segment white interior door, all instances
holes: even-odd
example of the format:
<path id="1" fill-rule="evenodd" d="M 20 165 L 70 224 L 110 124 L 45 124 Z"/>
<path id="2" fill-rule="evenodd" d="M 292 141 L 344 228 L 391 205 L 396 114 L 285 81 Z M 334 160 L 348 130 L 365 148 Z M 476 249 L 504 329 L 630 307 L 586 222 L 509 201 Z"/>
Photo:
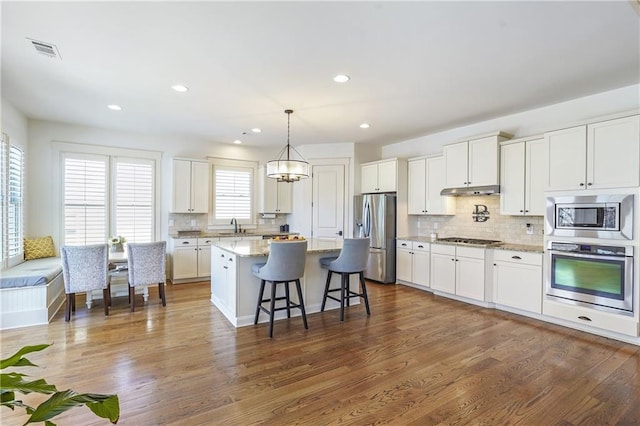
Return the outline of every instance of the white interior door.
<path id="1" fill-rule="evenodd" d="M 313 165 L 312 190 L 312 230 L 314 238 L 342 238 L 345 230 L 345 204 L 344 200 L 345 188 L 345 165 Z"/>

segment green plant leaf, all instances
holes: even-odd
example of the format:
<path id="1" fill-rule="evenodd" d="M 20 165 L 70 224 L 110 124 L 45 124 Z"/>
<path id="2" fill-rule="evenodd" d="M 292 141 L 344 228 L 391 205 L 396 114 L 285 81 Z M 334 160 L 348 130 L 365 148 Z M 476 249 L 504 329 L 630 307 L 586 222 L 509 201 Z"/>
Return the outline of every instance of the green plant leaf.
<path id="1" fill-rule="evenodd" d="M 50 398 L 39 405 L 25 424 L 29 423 L 44 422 L 74 407 L 84 405 L 97 404 L 96 409 L 89 407 L 97 416 L 109 419 L 113 423 L 117 423 L 119 416 L 119 404 L 117 395 L 87 394 L 79 394 L 71 390 L 66 390 L 53 394 Z M 106 400 L 107 404 L 103 404 Z"/>
<path id="2" fill-rule="evenodd" d="M 25 394 L 33 392 L 47 394 L 51 394 L 57 391 L 55 385 L 48 384 L 44 379 L 39 379 L 32 381 L 27 381 L 23 380 L 24 375 L 17 373 L 2 373 L 0 376 L 0 385 L 3 393 L 8 392 L 14 392 L 16 391 Z"/>
<path id="3" fill-rule="evenodd" d="M 11 366 L 36 366 L 33 364 L 29 361 L 25 359 L 23 360 L 22 356 L 29 353 L 40 351 L 51 345 L 49 344 L 39 344 L 41 345 L 26 346 L 20 349 L 20 350 L 10 357 L 0 361 L 0 369 L 4 369 Z"/>
<path id="4" fill-rule="evenodd" d="M 95 414 L 99 417 L 103 418 L 107 418 L 112 424 L 116 424 L 118 422 L 120 413 L 119 404 L 119 400 L 117 395 L 105 395 L 109 397 L 103 401 L 97 402 L 92 402 L 86 404 L 89 409 Z M 95 394 L 90 394 L 95 397 Z"/>

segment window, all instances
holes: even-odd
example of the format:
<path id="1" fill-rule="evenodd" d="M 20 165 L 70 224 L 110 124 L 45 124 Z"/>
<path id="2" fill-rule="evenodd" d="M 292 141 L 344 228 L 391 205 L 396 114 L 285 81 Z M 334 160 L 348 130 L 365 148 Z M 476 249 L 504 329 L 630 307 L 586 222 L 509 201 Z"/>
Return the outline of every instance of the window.
<path id="1" fill-rule="evenodd" d="M 152 225 L 154 221 L 154 178 L 153 162 L 147 160 L 125 159 L 115 159 L 116 176 L 115 181 L 115 206 L 116 230 L 115 234 L 125 236 L 127 241 L 144 242 L 154 241 L 154 229 Z"/>
<path id="2" fill-rule="evenodd" d="M 1 203 L 2 228 L 0 232 L 0 252 L 3 268 L 19 262 L 23 256 L 23 210 L 24 188 L 24 153 L 18 146 L 9 143 L 9 137 L 3 133 L 0 151 L 0 181 L 1 189 L 0 193 Z"/>
<path id="3" fill-rule="evenodd" d="M 213 185 L 213 211 L 211 225 L 229 225 L 232 218 L 236 219 L 238 223 L 249 224 L 253 224 L 253 196 L 255 169 L 254 163 L 245 162 L 248 166 L 238 165 L 219 164 L 214 162 Z M 236 160 L 235 164 L 241 163 Z"/>
<path id="4" fill-rule="evenodd" d="M 105 243 L 109 237 L 117 235 L 125 238 L 127 242 L 146 242 L 155 241 L 158 233 L 158 214 L 156 181 L 158 173 L 156 166 L 159 156 L 140 151 L 81 146 L 76 149 L 105 153 L 96 154 L 84 152 L 61 152 L 61 163 L 63 179 L 61 194 L 63 199 L 62 244 L 79 245 Z M 157 158 L 141 158 L 134 155 L 120 155 L 118 154 L 137 154 L 144 156 Z M 59 144 L 65 146 L 74 144 Z"/>

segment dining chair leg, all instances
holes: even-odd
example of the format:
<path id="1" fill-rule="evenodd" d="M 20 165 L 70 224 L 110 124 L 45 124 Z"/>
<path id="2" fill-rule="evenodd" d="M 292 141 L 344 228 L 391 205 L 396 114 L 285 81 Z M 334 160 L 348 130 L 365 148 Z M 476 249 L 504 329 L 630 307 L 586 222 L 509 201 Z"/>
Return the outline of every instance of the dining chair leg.
<path id="1" fill-rule="evenodd" d="M 129 286 L 129 292 L 130 308 L 130 312 L 134 312 L 135 308 L 135 288 L 131 286 Z"/>
<path id="2" fill-rule="evenodd" d="M 71 308 L 72 304 L 71 297 L 72 299 L 72 294 L 66 294 L 66 298 L 65 315 L 65 321 L 68 322 L 70 321 L 71 313 Z"/>
<path id="3" fill-rule="evenodd" d="M 254 321 L 254 325 L 258 324 L 259 314 L 261 309 L 260 308 L 262 304 L 264 290 L 265 284 L 265 280 L 261 280 L 261 283 L 259 293 Z"/>
<path id="4" fill-rule="evenodd" d="M 271 292 L 270 309 L 269 316 L 270 314 L 269 323 L 269 337 L 272 338 L 273 336 L 273 330 L 275 309 L 276 287 L 276 283 L 272 281 L 271 284 Z"/>
<path id="5" fill-rule="evenodd" d="M 109 306 L 112 306 L 111 292 L 110 283 L 110 281 L 107 285 L 107 289 L 108 303 Z"/>
<path id="6" fill-rule="evenodd" d="M 71 302 L 72 300 L 71 308 L 72 312 L 75 312 L 76 308 L 76 306 L 75 293 L 71 293 L 72 295 Z"/>
<path id="7" fill-rule="evenodd" d="M 165 287 L 165 283 L 161 283 L 163 282 L 159 283 L 159 289 L 160 297 L 162 302 L 162 306 L 165 307 L 166 307 L 166 302 Z"/>
<path id="8" fill-rule="evenodd" d="M 364 300 L 367 313 L 367 315 L 370 315 L 370 310 L 367 292 L 365 281 L 362 270 L 359 274 L 360 281 L 362 289 L 362 292 Z"/>
<path id="9" fill-rule="evenodd" d="M 350 274 L 348 273 L 344 273 L 345 277 L 345 286 L 346 306 L 350 307 L 351 294 L 350 285 Z"/>
<path id="10" fill-rule="evenodd" d="M 104 288 L 106 289 L 103 289 L 103 302 L 105 314 L 105 316 L 108 316 L 109 314 L 109 294 L 108 296 L 109 291 L 108 288 Z"/>
<path id="11" fill-rule="evenodd" d="M 287 315 L 287 318 L 291 318 L 291 309 L 290 304 L 291 306 L 290 298 L 289 283 L 291 282 L 284 282 L 285 290 L 285 299 Z"/>
<path id="12" fill-rule="evenodd" d="M 303 322 L 305 329 L 308 329 L 308 326 L 304 304 L 300 281 L 299 279 L 296 279 L 295 282 L 298 295 L 299 306 L 302 314 Z"/>

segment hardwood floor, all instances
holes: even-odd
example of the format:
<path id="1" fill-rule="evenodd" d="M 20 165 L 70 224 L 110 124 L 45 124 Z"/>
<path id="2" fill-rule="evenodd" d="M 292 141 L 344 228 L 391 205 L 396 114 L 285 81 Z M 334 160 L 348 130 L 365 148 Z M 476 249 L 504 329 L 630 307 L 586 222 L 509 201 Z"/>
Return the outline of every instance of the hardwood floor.
<path id="1" fill-rule="evenodd" d="M 44 377 L 60 389 L 70 388 L 83 392 L 118 393 L 121 405 L 121 425 L 194 425 L 207 424 L 246 425 L 264 423 L 281 425 L 350 424 L 392 424 L 409 425 L 470 424 L 575 425 L 638 424 L 640 417 L 640 347 L 510 314 L 468 305 L 403 286 L 368 284 L 372 315 L 367 317 L 363 305 L 348 307 L 342 324 L 337 311 L 309 315 L 309 330 L 304 330 L 300 318 L 276 322 L 273 340 L 267 337 L 267 324 L 234 329 L 209 301 L 209 283 L 167 286 L 167 308 L 160 307 L 156 288 L 150 288 L 150 302 L 129 314 L 126 297 L 114 299 L 109 318 L 104 316 L 99 304 L 88 312 L 79 298 L 77 312 L 70 323 L 65 323 L 62 309 L 50 325 L 1 331 L 2 357 L 7 357 L 22 345 L 53 342 L 51 348 L 28 357 L 41 367 L 23 370 L 34 378 Z M 87 408 L 77 408 L 57 418 L 56 424 L 80 425 L 109 424 L 94 417 Z M 22 424 L 26 418 L 3 407 L 0 412 L 3 425 Z M 35 402 L 29 394 L 24 400 Z"/>

